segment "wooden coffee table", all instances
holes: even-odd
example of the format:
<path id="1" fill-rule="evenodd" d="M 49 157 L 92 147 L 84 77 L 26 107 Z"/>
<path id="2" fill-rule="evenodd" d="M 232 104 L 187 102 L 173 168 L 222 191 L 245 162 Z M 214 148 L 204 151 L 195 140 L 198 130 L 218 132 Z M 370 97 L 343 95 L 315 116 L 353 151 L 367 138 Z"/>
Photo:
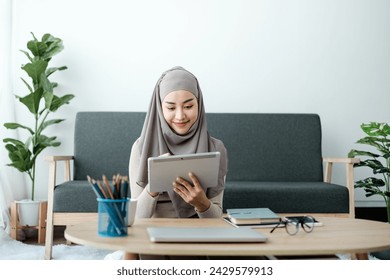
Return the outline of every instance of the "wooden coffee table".
<path id="1" fill-rule="evenodd" d="M 96 247 L 101 249 L 120 250 L 127 252 L 126 256 L 131 257 L 137 254 L 174 255 L 242 256 L 304 256 L 321 255 L 352 254 L 364 259 L 369 252 L 381 251 L 390 249 L 390 224 L 368 220 L 344 218 L 324 217 L 317 217 L 324 225 L 316 228 L 310 233 L 306 233 L 301 228 L 297 235 L 293 236 L 288 235 L 284 228 L 278 228 L 271 235 L 270 228 L 254 229 L 265 234 L 268 238 L 267 243 L 155 243 L 149 242 L 146 227 L 164 227 L 168 226 L 187 227 L 232 227 L 221 219 L 167 219 L 163 218 L 149 219 L 137 219 L 132 227 L 128 228 L 128 236 L 111 238 L 97 236 L 97 221 L 89 223 L 68 226 L 65 232 L 65 238 L 73 243 Z"/>

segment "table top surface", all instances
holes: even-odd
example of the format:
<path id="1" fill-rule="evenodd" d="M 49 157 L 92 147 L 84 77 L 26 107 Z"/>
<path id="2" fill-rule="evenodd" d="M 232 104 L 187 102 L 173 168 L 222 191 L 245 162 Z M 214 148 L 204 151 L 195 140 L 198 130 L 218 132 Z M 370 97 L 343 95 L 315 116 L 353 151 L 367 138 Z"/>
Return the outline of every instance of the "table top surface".
<path id="1" fill-rule="evenodd" d="M 314 229 L 311 233 L 306 233 L 301 228 L 295 236 L 288 235 L 284 228 L 279 228 L 270 234 L 271 228 L 253 229 L 260 232 L 268 237 L 267 242 L 263 243 L 156 243 L 150 242 L 146 229 L 150 227 L 165 227 L 169 226 L 180 227 L 223 227 L 227 228 L 232 227 L 221 218 L 209 219 L 176 219 L 166 218 L 136 219 L 134 225 L 128 228 L 128 237 L 102 237 L 97 234 L 97 221 L 93 222 L 68 226 L 65 232 L 65 238 L 71 242 L 103 249 L 116 250 L 122 250 L 130 253 L 164 255 L 185 255 L 234 256 L 250 256 L 273 255 L 277 256 L 308 255 L 328 255 L 354 253 L 365 253 L 386 250 L 390 249 L 390 224 L 368 220 L 344 218 L 324 217 L 316 217 L 323 225 Z"/>

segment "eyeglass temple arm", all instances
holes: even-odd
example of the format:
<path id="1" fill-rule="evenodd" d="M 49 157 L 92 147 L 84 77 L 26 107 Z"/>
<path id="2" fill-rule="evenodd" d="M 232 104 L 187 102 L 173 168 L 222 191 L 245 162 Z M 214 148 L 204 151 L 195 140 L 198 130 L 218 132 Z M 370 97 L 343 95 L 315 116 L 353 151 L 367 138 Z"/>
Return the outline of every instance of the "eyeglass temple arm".
<path id="1" fill-rule="evenodd" d="M 280 226 L 280 224 L 283 224 L 287 222 L 281 220 L 280 222 L 275 225 L 275 227 L 273 227 L 273 229 L 269 232 L 272 233 L 273 233 L 274 230 Z"/>

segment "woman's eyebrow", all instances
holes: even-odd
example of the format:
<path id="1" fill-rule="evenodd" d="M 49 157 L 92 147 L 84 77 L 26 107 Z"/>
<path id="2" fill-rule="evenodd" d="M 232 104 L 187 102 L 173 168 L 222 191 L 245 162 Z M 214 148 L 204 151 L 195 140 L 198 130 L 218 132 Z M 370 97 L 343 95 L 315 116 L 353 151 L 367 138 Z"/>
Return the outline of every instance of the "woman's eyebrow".
<path id="1" fill-rule="evenodd" d="M 194 98 L 192 98 L 185 100 L 183 103 L 183 104 L 186 103 L 190 102 L 194 100 Z M 175 102 L 165 101 L 165 103 L 173 105 L 177 104 Z"/>

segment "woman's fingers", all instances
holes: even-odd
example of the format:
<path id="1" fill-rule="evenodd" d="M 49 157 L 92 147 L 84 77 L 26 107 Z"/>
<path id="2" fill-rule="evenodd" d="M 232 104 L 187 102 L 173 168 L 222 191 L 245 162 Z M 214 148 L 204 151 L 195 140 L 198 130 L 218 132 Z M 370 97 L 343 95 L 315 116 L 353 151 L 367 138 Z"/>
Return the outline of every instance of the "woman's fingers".
<path id="1" fill-rule="evenodd" d="M 189 176 L 192 181 L 194 187 L 198 189 L 202 189 L 200 183 L 198 179 L 194 173 L 190 172 L 189 175 Z"/>
<path id="2" fill-rule="evenodd" d="M 195 207 L 198 211 L 202 212 L 206 210 L 210 207 L 210 202 L 201 186 L 199 181 L 197 177 L 193 173 L 189 173 L 189 176 L 192 182 L 191 183 L 184 179 L 179 176 L 173 183 L 174 190 L 179 196 L 183 198 L 183 200 Z"/>
<path id="3" fill-rule="evenodd" d="M 185 179 L 181 177 L 176 178 L 176 180 L 173 184 L 174 190 L 177 193 L 184 199 L 188 202 L 189 199 L 194 200 L 199 200 L 201 196 L 205 196 L 204 192 L 197 178 L 193 173 L 189 173 L 189 176 L 192 182 L 190 182 Z"/>

